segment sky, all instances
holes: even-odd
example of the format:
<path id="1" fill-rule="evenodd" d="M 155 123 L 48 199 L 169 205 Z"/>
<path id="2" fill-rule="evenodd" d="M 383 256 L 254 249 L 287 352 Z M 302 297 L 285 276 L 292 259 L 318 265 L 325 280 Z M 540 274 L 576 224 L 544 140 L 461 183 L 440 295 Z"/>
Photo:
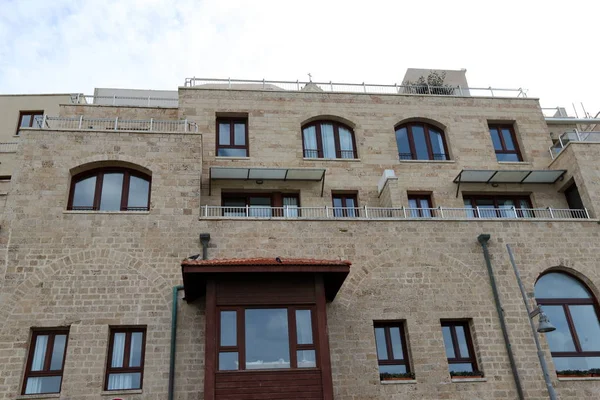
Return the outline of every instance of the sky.
<path id="1" fill-rule="evenodd" d="M 406 68 L 449 69 L 466 68 L 469 87 L 525 88 L 528 96 L 540 98 L 542 107 L 564 106 L 572 115 L 574 102 L 581 117 L 581 102 L 592 117 L 600 111 L 600 78 L 598 70 L 598 22 L 600 18 L 600 1 L 506 0 L 499 2 L 480 1 L 324 0 L 277 0 L 0 0 L 0 93 L 93 93 L 94 87 L 176 90 L 189 77 L 288 80 L 307 80 L 310 72 L 314 81 L 393 84 L 401 84 Z"/>

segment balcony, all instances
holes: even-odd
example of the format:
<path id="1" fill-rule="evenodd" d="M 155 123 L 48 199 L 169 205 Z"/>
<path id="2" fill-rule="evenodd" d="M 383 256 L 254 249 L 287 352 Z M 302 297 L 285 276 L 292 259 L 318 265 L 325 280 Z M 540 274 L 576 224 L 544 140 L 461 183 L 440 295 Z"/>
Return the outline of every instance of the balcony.
<path id="1" fill-rule="evenodd" d="M 37 122 L 37 126 L 33 126 L 34 129 L 62 130 L 67 130 L 112 131 L 146 132 L 155 133 L 198 133 L 198 127 L 195 123 L 187 120 L 156 120 L 152 119 L 146 120 L 128 120 L 116 118 L 88 118 L 83 116 L 74 118 L 62 117 L 55 117 L 44 115 L 42 120 Z"/>
<path id="2" fill-rule="evenodd" d="M 115 95 L 109 96 L 93 95 L 75 94 L 71 95 L 71 104 L 88 105 L 94 105 L 124 107 L 139 107 L 162 108 L 178 108 L 178 101 L 177 92 L 174 92 L 176 97 L 128 96 L 121 96 Z"/>
<path id="3" fill-rule="evenodd" d="M 573 142 L 581 142 L 600 143 L 600 131 L 587 131 L 583 132 L 576 129 L 576 130 L 569 132 L 565 132 L 559 136 L 558 141 L 553 145 L 549 149 L 551 155 L 553 159 L 557 157 L 560 152 L 566 147 L 568 143 Z"/>
<path id="4" fill-rule="evenodd" d="M 16 153 L 18 144 L 18 142 L 7 142 L 3 143 L 0 143 L 0 153 Z"/>
<path id="5" fill-rule="evenodd" d="M 208 219 L 255 219 L 300 220 L 346 220 L 350 219 L 371 220 L 528 220 L 573 220 L 590 219 L 587 209 L 522 208 L 509 207 L 497 208 L 478 207 L 474 208 L 448 208 L 444 207 L 430 208 L 412 208 L 402 207 L 396 208 L 366 207 L 352 208 L 330 207 L 298 207 L 294 206 L 276 207 L 249 206 L 243 207 L 206 206 L 201 207 L 201 217 Z"/>

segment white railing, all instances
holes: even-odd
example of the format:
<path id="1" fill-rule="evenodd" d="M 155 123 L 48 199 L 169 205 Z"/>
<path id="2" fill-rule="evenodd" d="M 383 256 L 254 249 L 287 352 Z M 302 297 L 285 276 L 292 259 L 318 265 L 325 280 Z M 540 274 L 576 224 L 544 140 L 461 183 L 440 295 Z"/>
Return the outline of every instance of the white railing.
<path id="1" fill-rule="evenodd" d="M 564 149 L 569 142 L 595 142 L 600 143 L 600 132 L 596 131 L 580 131 L 576 129 L 570 132 L 565 132 L 559 136 L 558 141 L 549 148 L 550 154 L 553 159 Z"/>
<path id="2" fill-rule="evenodd" d="M 453 220 L 504 219 L 524 220 L 547 219 L 569 220 L 576 219 L 590 219 L 587 209 L 524 208 L 507 207 L 497 208 L 478 207 L 474 208 L 448 208 L 444 207 L 430 208 L 410 208 L 404 207 L 392 208 L 370 207 L 347 208 L 333 207 L 299 207 L 293 206 L 275 207 L 253 206 L 240 207 L 212 206 L 201 206 L 201 216 L 205 218 L 244 218 L 267 219 L 348 219 L 394 220 L 415 219 Z"/>
<path id="3" fill-rule="evenodd" d="M 198 132 L 198 126 L 193 122 L 187 120 L 156 120 L 152 119 L 146 120 L 130 120 L 115 118 L 90 118 L 81 116 L 79 117 L 54 117 L 45 115 L 38 126 L 33 126 L 36 128 L 58 130 L 105 130 L 128 131 L 153 132 L 188 133 L 194 133 Z"/>
<path id="4" fill-rule="evenodd" d="M 189 87 L 198 87 L 206 89 L 262 90 L 269 91 L 300 91 L 350 93 L 393 94 L 442 95 L 470 97 L 468 96 L 499 97 L 526 97 L 526 91 L 521 88 L 515 89 L 494 88 L 490 87 L 484 88 L 465 87 L 448 85 L 444 86 L 415 85 L 352 83 L 319 82 L 305 81 L 247 80 L 233 79 L 222 79 L 200 78 L 185 78 L 184 86 Z"/>
<path id="5" fill-rule="evenodd" d="M 0 143 L 0 153 L 15 153 L 17 150 L 18 142 L 8 142 L 4 143 Z"/>
<path id="6" fill-rule="evenodd" d="M 109 106 L 124 106 L 141 107 L 174 108 L 178 107 L 178 98 L 154 97 L 149 96 L 145 97 L 139 96 L 99 96 L 79 94 L 71 95 L 71 104 L 78 104 L 104 105 Z"/>

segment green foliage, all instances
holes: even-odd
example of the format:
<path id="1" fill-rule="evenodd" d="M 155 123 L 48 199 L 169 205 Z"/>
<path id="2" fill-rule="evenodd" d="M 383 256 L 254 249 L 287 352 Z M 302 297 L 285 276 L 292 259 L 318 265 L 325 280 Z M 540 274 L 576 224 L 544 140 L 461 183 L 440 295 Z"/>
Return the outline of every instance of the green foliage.
<path id="1" fill-rule="evenodd" d="M 588 370 L 565 370 L 557 371 L 557 375 L 563 375 L 582 376 L 589 376 L 593 374 L 597 374 L 600 375 L 600 369 L 590 369 Z"/>
<path id="2" fill-rule="evenodd" d="M 412 373 L 380 373 L 380 378 L 383 382 L 383 380 L 388 380 L 392 378 L 408 378 L 413 379 L 415 378 L 415 374 L 411 372 Z"/>
<path id="3" fill-rule="evenodd" d="M 414 82 L 408 81 L 403 81 L 404 91 L 405 93 L 416 94 L 454 95 L 454 87 L 443 83 L 447 74 L 445 72 L 431 71 L 427 77 L 422 76 L 418 78 L 418 80 Z"/>
<path id="4" fill-rule="evenodd" d="M 450 371 L 451 378 L 452 377 L 484 377 L 484 373 L 480 371 Z"/>

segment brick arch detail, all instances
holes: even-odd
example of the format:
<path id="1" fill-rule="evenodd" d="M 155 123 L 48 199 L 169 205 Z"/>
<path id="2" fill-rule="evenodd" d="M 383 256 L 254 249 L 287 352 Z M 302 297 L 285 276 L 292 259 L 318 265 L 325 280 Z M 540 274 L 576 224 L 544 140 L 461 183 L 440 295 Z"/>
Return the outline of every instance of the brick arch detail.
<path id="1" fill-rule="evenodd" d="M 535 285 L 540 277 L 544 274 L 550 272 L 562 272 L 572 276 L 584 283 L 591 292 L 597 301 L 600 301 L 600 293 L 599 286 L 595 283 L 600 282 L 600 275 L 597 271 L 597 268 L 584 262 L 562 259 L 557 259 L 543 264 L 537 264 L 534 271 L 523 279 L 526 292 L 534 293 Z"/>
<path id="2" fill-rule="evenodd" d="M 150 172 L 158 169 L 156 165 L 148 164 L 148 159 L 133 156 L 120 154 L 115 152 L 116 153 L 104 154 L 98 154 L 80 159 L 75 160 L 69 170 L 71 172 L 76 171 L 80 167 L 84 167 L 87 165 L 92 165 L 95 163 L 107 163 L 114 162 L 116 163 L 121 162 L 136 165 Z"/>

